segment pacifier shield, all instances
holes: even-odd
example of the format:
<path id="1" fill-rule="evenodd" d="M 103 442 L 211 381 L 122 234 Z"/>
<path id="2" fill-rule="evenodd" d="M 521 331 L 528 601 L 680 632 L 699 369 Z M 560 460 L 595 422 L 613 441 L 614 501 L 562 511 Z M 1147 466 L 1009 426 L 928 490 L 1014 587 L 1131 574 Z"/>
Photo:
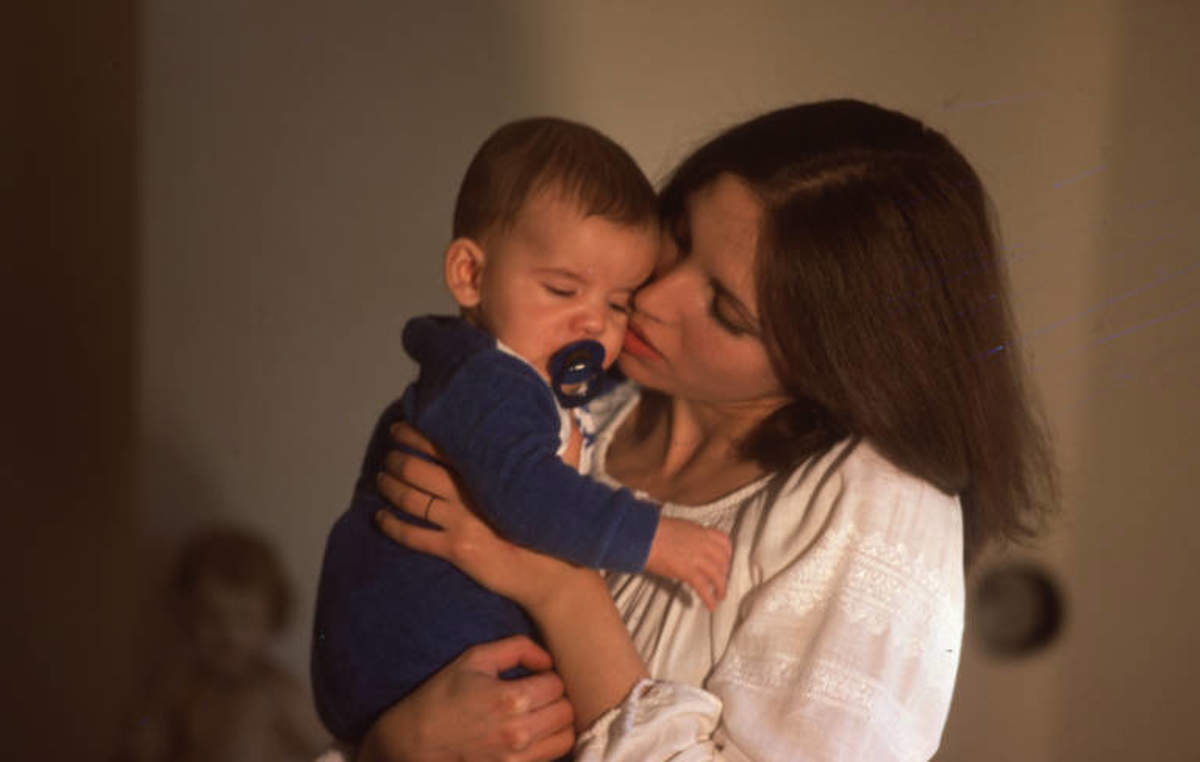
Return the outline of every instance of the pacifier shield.
<path id="1" fill-rule="evenodd" d="M 579 406 L 593 398 L 599 390 L 599 385 L 589 383 L 603 372 L 604 348 L 599 342 L 592 340 L 580 340 L 564 346 L 551 357 L 548 368 L 552 387 L 560 403 L 567 408 Z"/>

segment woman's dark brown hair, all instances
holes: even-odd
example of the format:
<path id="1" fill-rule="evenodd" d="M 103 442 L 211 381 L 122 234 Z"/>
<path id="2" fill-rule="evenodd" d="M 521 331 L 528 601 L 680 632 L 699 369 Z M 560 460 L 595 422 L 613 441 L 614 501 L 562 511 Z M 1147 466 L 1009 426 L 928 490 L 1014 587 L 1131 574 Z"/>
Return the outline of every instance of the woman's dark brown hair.
<path id="1" fill-rule="evenodd" d="M 1030 538 L 1057 500 L 1057 479 L 1043 420 L 1035 414 L 1015 344 L 1006 273 L 1000 263 L 983 185 L 968 163 L 943 135 L 902 114 L 850 99 L 787 107 L 734 127 L 700 148 L 677 169 L 661 193 L 661 212 L 669 230 L 683 216 L 688 196 L 725 172 L 747 181 L 766 209 L 755 269 L 763 333 L 773 367 L 794 400 L 761 423 L 742 443 L 743 454 L 773 470 L 788 469 L 848 435 L 866 437 L 893 463 L 963 501 L 967 562 L 990 540 Z"/>

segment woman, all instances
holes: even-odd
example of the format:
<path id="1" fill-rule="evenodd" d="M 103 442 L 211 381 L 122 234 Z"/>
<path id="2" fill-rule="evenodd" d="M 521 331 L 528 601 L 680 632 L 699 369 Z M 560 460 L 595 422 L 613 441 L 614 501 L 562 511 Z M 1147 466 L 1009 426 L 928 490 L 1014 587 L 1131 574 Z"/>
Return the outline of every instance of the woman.
<path id="1" fill-rule="evenodd" d="M 435 520 L 445 531 L 423 530 L 381 513 L 378 524 L 393 540 L 447 558 L 486 586 L 523 604 L 542 630 L 555 669 L 516 681 L 497 681 L 495 673 L 519 661 L 534 670 L 547 670 L 551 658 L 531 642 L 511 639 L 473 649 L 378 719 L 360 756 L 367 759 L 548 759 L 569 749 L 573 709 L 579 759 L 926 759 L 935 751 L 948 711 L 961 640 L 964 566 L 990 540 L 1027 536 L 1056 493 L 1048 448 L 1023 391 L 1004 280 L 978 177 L 945 138 L 905 115 L 846 100 L 803 105 L 766 114 L 721 134 L 683 162 L 662 192 L 664 251 L 656 277 L 637 294 L 620 368 L 632 380 L 600 404 L 594 478 L 629 487 L 664 503 L 663 511 L 723 529 L 733 540 L 733 562 L 723 600 L 713 613 L 681 589 L 639 574 L 600 576 L 500 541 L 466 509 L 450 475 L 420 459 L 391 454 L 380 488 L 399 508 Z M 430 450 L 418 433 L 402 428 L 398 439 Z"/>

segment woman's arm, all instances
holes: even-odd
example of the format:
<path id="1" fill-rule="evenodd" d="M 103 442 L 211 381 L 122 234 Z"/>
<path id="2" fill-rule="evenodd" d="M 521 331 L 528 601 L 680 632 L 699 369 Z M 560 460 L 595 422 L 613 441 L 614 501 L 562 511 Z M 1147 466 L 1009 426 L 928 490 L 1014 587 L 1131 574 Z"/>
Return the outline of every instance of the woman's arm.
<path id="1" fill-rule="evenodd" d="M 576 727 L 584 728 L 626 696 L 634 684 L 647 673 L 599 574 L 517 546 L 500 538 L 466 506 L 456 483 L 444 469 L 423 459 L 395 451 L 386 458 L 386 472 L 379 475 L 379 490 L 391 503 L 413 515 L 425 517 L 442 527 L 441 531 L 422 528 L 400 520 L 383 510 L 376 517 L 382 532 L 408 547 L 444 558 L 488 588 L 517 602 L 530 614 L 543 634 L 574 710 Z M 433 446 L 408 425 L 401 425 L 396 428 L 398 441 L 438 458 Z"/>
<path id="2" fill-rule="evenodd" d="M 593 723 L 581 718 L 576 753 L 580 761 L 661 762 L 682 754 L 699 761 L 837 760 L 916 760 L 929 757 L 937 747 L 953 688 L 962 620 L 961 522 L 959 501 L 905 475 L 861 473 L 871 464 L 856 463 L 854 475 L 820 473 L 840 462 L 832 453 L 832 462 L 805 472 L 756 517 L 746 517 L 743 561 L 763 577 L 726 605 L 735 607 L 732 634 L 702 688 L 659 679 L 630 685 L 631 670 L 616 685 L 610 684 L 603 703 L 613 707 Z M 586 586 L 555 571 L 548 558 L 505 558 L 504 553 L 528 553 L 508 545 L 487 563 L 472 537 L 475 524 L 459 521 L 453 506 L 435 502 L 432 515 L 447 528 L 415 539 L 500 591 L 524 597 L 565 632 L 573 623 L 549 603 L 565 589 L 595 605 Z M 408 511 L 422 510 L 428 499 L 409 487 L 395 492 Z M 576 618 L 575 625 L 594 626 L 602 642 L 588 645 L 602 653 L 616 642 L 604 623 L 587 624 Z M 585 668 L 619 655 L 563 654 Z M 417 473 L 409 480 L 428 484 L 428 477 Z M 515 572 L 524 568 L 532 581 Z"/>

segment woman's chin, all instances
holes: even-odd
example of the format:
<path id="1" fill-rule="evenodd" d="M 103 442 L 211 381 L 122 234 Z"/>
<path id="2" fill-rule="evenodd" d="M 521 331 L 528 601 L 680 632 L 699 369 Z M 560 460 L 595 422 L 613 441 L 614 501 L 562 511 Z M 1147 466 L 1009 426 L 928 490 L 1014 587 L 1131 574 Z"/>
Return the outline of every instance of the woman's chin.
<path id="1" fill-rule="evenodd" d="M 618 356 L 615 364 L 623 375 L 629 380 L 642 387 L 659 389 L 660 384 L 655 381 L 654 375 L 647 366 L 645 361 L 628 352 L 621 352 Z"/>

